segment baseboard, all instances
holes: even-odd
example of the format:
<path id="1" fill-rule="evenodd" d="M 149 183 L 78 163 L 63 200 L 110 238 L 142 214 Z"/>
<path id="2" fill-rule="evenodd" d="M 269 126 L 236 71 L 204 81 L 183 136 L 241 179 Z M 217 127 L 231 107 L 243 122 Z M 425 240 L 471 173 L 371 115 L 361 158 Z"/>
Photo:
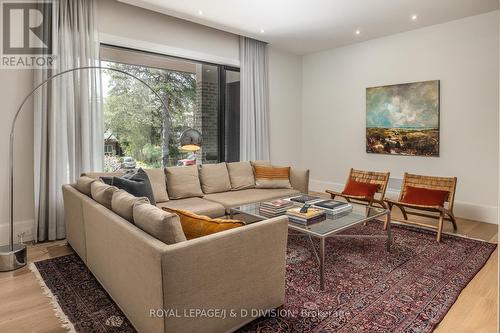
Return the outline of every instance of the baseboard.
<path id="1" fill-rule="evenodd" d="M 17 243 L 19 240 L 18 236 L 24 232 L 23 241 L 29 241 L 33 240 L 33 226 L 34 220 L 26 220 L 22 221 L 14 221 L 14 243 Z M 0 246 L 9 244 L 9 236 L 10 228 L 8 223 L 2 223 L 0 226 Z"/>
<path id="2" fill-rule="evenodd" d="M 494 224 L 498 224 L 498 207 L 494 206 L 483 205 L 467 202 L 455 201 L 454 213 L 457 217 Z M 344 184 L 312 179 L 310 181 L 310 191 L 324 192 L 325 189 L 331 189 L 337 191 L 342 191 Z M 397 199 L 399 196 L 399 190 L 393 189 L 389 189 L 385 192 L 387 197 L 393 199 Z"/>

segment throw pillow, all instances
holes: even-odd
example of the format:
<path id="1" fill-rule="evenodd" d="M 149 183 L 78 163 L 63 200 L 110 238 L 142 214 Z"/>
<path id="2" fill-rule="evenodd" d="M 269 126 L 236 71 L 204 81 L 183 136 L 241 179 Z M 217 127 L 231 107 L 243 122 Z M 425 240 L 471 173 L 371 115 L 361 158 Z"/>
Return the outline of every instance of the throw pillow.
<path id="1" fill-rule="evenodd" d="M 255 180 L 256 188 L 291 188 L 290 178 L 290 167 L 276 167 L 260 165 L 254 165 L 255 175 Z"/>
<path id="2" fill-rule="evenodd" d="M 132 172 L 128 173 L 121 177 L 100 177 L 104 182 L 108 184 L 124 190 L 133 195 L 137 197 L 147 197 L 152 205 L 155 205 L 156 203 L 154 196 L 152 187 L 148 176 L 145 171 L 140 167 L 136 172 Z"/>
<path id="3" fill-rule="evenodd" d="M 116 187 L 108 185 L 101 181 L 95 181 L 91 183 L 91 197 L 96 201 L 102 205 L 109 209 L 111 209 L 111 205 L 112 197 L 114 193 L 117 189 Z"/>
<path id="4" fill-rule="evenodd" d="M 177 215 L 164 211 L 155 206 L 142 202 L 137 202 L 133 208 L 133 217 L 135 225 L 150 235 L 167 244 L 175 244 L 186 240 L 179 218 Z"/>
<path id="5" fill-rule="evenodd" d="M 156 203 L 169 201 L 166 184 L 166 179 L 165 172 L 163 168 L 157 168 L 155 169 L 144 169 L 150 181 L 154 196 Z"/>
<path id="6" fill-rule="evenodd" d="M 113 194 L 111 202 L 111 207 L 112 211 L 130 222 L 134 223 L 133 216 L 133 210 L 134 204 L 140 202 L 150 204 L 148 198 L 144 197 L 137 197 L 131 194 L 124 190 L 117 190 Z"/>
<path id="7" fill-rule="evenodd" d="M 365 182 L 359 182 L 353 179 L 349 179 L 342 193 L 342 194 L 367 198 L 373 198 L 375 194 L 379 189 L 379 185 Z"/>
<path id="8" fill-rule="evenodd" d="M 91 194 L 91 184 L 98 179 L 88 177 L 86 176 L 82 176 L 77 179 L 75 186 L 76 189 L 82 193 L 88 196 L 92 195 Z"/>
<path id="9" fill-rule="evenodd" d="M 164 207 L 163 210 L 177 214 L 180 218 L 180 222 L 185 235 L 188 240 L 235 228 L 245 225 L 245 223 L 239 220 L 219 219 L 221 218 L 214 219 L 204 216 L 195 214 L 185 210 L 168 208 Z"/>
<path id="10" fill-rule="evenodd" d="M 167 186 L 168 194 L 170 199 L 177 199 L 193 197 L 201 197 L 203 196 L 198 175 L 198 168 L 195 164 L 191 166 L 173 167 L 167 167 L 165 170 L 167 181 Z"/>
<path id="11" fill-rule="evenodd" d="M 226 163 L 229 175 L 232 190 L 239 190 L 253 188 L 255 187 L 255 179 L 253 169 L 251 163 L 247 161 L 243 161 L 239 162 Z"/>
<path id="12" fill-rule="evenodd" d="M 404 195 L 401 202 L 411 204 L 429 206 L 438 206 L 443 207 L 449 195 L 449 192 L 444 190 L 439 190 L 422 188 L 410 186 L 406 186 Z"/>
<path id="13" fill-rule="evenodd" d="M 225 192 L 231 190 L 231 185 L 226 163 L 222 163 L 214 164 L 205 164 L 199 166 L 199 176 L 203 192 L 207 194 L 214 193 Z"/>

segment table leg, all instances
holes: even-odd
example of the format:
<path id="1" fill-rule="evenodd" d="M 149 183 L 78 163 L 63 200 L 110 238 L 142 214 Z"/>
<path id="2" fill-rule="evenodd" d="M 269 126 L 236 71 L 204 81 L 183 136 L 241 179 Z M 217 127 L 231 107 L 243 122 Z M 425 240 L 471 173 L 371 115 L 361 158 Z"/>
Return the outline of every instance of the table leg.
<path id="1" fill-rule="evenodd" d="M 389 211 L 386 216 L 387 222 L 387 242 L 386 247 L 387 245 L 387 251 L 390 252 L 392 243 L 392 239 L 391 224 L 391 214 Z"/>
<path id="2" fill-rule="evenodd" d="M 320 289 L 322 292 L 325 288 L 324 289 L 324 284 L 325 256 L 325 238 L 320 238 Z"/>

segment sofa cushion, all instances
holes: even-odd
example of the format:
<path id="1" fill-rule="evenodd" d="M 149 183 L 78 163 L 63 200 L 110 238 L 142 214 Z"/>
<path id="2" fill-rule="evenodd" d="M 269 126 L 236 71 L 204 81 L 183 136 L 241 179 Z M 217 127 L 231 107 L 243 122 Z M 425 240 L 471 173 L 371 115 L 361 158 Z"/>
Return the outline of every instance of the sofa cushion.
<path id="1" fill-rule="evenodd" d="M 86 176 L 82 176 L 78 178 L 76 182 L 75 187 L 78 191 L 88 196 L 91 196 L 91 186 L 92 182 L 96 181 L 97 179 Z"/>
<path id="2" fill-rule="evenodd" d="M 269 200 L 274 199 L 295 195 L 300 193 L 299 191 L 292 189 L 248 189 L 244 190 L 211 194 L 206 195 L 203 199 L 209 200 L 220 204 L 227 208 L 235 207 L 250 203 Z"/>
<path id="3" fill-rule="evenodd" d="M 118 190 L 113 193 L 111 203 L 111 207 L 112 211 L 130 222 L 134 223 L 133 216 L 133 210 L 134 204 L 140 202 L 150 204 L 150 203 L 147 197 L 137 197 L 131 194 L 124 190 Z"/>
<path id="4" fill-rule="evenodd" d="M 250 161 L 250 162 L 253 168 L 254 167 L 257 165 L 270 166 L 271 166 L 271 162 L 268 160 L 254 160 Z"/>
<path id="5" fill-rule="evenodd" d="M 170 199 L 179 199 L 193 197 L 201 197 L 203 196 L 198 175 L 198 168 L 195 164 L 191 166 L 173 167 L 168 167 L 165 169 L 167 181 L 167 186 L 168 194 Z"/>
<path id="6" fill-rule="evenodd" d="M 255 180 L 254 175 L 253 168 L 250 162 L 246 161 L 237 162 L 227 163 L 227 167 L 229 175 L 232 190 L 239 190 L 251 188 L 255 188 Z"/>
<path id="7" fill-rule="evenodd" d="M 95 181 L 91 183 L 91 197 L 96 201 L 107 208 L 111 210 L 111 203 L 114 192 L 118 190 L 116 187 L 106 184 L 101 181 Z"/>
<path id="8" fill-rule="evenodd" d="M 290 179 L 290 167 L 277 167 L 258 165 L 254 165 L 255 174 L 255 178 L 256 188 L 264 188 L 268 189 L 279 188 L 291 188 Z"/>
<path id="9" fill-rule="evenodd" d="M 217 218 L 215 219 L 205 216 L 200 215 L 184 210 L 166 208 L 162 208 L 179 216 L 183 232 L 188 240 L 201 237 L 215 233 L 239 227 L 245 225 L 244 222 L 237 220 L 221 219 Z"/>
<path id="10" fill-rule="evenodd" d="M 227 168 L 226 163 L 222 163 L 214 164 L 205 164 L 199 166 L 199 177 L 201 185 L 203 192 L 207 194 L 212 193 L 216 193 L 223 192 L 231 190 L 231 185 Z"/>
<path id="11" fill-rule="evenodd" d="M 177 215 L 164 211 L 161 209 L 150 204 L 142 202 L 137 202 L 133 208 L 133 217 L 136 226 L 152 236 L 167 244 L 175 244 L 186 240 L 179 218 Z"/>
<path id="12" fill-rule="evenodd" d="M 148 177 L 151 184 L 152 189 L 155 202 L 164 202 L 169 200 L 167 191 L 166 182 L 165 170 L 162 168 L 157 168 L 153 169 L 144 169 Z"/>
<path id="13" fill-rule="evenodd" d="M 188 198 L 175 200 L 170 200 L 167 202 L 157 203 L 157 207 L 162 208 L 167 208 L 180 209 L 190 211 L 200 215 L 203 215 L 211 217 L 219 217 L 225 215 L 225 207 L 218 203 L 212 201 L 197 197 Z"/>

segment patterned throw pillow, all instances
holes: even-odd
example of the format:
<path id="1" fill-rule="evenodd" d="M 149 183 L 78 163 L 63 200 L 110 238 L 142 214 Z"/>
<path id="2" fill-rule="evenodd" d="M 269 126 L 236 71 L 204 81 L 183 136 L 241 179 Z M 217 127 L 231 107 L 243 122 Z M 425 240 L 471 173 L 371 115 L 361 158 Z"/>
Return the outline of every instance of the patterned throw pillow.
<path id="1" fill-rule="evenodd" d="M 214 219 L 209 217 L 195 214 L 185 210 L 162 207 L 165 211 L 177 214 L 180 218 L 181 225 L 185 236 L 188 240 L 235 228 L 245 225 L 244 222 L 238 220 L 222 219 L 218 218 Z"/>
<path id="2" fill-rule="evenodd" d="M 276 167 L 260 165 L 254 165 L 255 176 L 255 180 L 256 188 L 269 188 L 267 189 L 287 188 L 285 189 L 291 188 L 290 177 L 290 167 Z"/>

